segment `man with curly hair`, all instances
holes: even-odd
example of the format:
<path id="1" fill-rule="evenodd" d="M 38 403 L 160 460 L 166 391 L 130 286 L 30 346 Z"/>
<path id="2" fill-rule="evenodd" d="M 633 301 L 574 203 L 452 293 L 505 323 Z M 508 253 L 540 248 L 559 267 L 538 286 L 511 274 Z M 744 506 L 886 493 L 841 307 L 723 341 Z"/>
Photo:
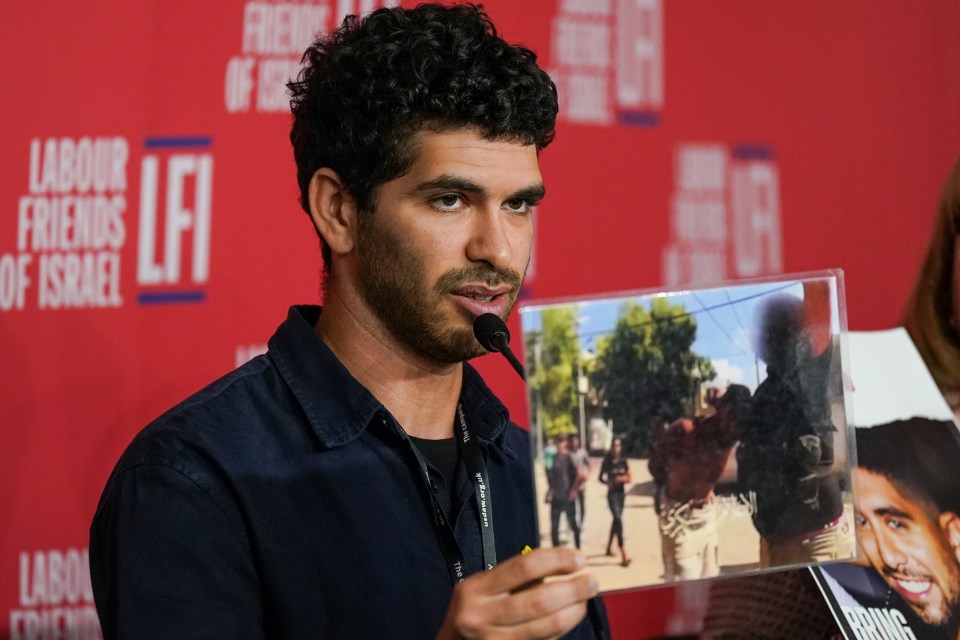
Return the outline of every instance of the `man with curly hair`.
<path id="1" fill-rule="evenodd" d="M 544 194 L 537 155 L 552 139 L 557 107 L 556 90 L 529 50 L 503 42 L 483 10 L 473 6 L 380 9 L 361 20 L 352 17 L 306 50 L 303 70 L 291 87 L 292 137 L 302 203 L 320 238 L 324 263 L 324 307 L 295 306 L 269 342 L 269 350 L 163 415 L 138 435 L 117 465 L 105 489 L 91 529 L 91 567 L 94 590 L 105 638 L 509 638 L 590 637 L 582 618 L 597 582 L 579 571 L 584 559 L 570 548 L 521 551 L 537 543 L 528 440 L 466 360 L 485 353 L 472 334 L 472 321 L 483 312 L 507 317 L 517 297 L 531 251 L 533 210 Z"/>

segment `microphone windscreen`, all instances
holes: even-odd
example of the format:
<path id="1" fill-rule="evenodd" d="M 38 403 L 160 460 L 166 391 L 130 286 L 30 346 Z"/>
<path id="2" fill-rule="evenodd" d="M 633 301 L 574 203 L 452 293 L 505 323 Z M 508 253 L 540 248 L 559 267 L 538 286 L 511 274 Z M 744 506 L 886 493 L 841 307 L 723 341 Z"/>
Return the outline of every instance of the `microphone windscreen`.
<path id="1" fill-rule="evenodd" d="M 476 317 L 473 324 L 474 334 L 479 343 L 487 350 L 493 352 L 499 352 L 502 344 L 504 346 L 509 343 L 510 335 L 508 328 L 501 318 L 492 313 L 486 313 Z"/>

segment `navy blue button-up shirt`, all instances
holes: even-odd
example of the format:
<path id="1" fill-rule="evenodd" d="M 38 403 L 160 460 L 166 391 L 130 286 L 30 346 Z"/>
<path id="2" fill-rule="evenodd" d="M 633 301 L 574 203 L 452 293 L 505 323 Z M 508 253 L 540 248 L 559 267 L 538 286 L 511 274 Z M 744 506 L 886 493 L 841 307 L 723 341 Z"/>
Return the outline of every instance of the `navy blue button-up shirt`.
<path id="1" fill-rule="evenodd" d="M 431 491 L 417 465 L 406 435 L 385 408 L 352 376 L 313 331 L 320 311 L 318 307 L 294 307 L 270 341 L 268 351 L 162 415 L 135 438 L 110 476 L 91 528 L 90 563 L 97 606 L 106 638 L 432 638 L 440 626 L 453 590 L 434 520 Z M 494 508 L 497 555 L 502 561 L 537 543 L 528 435 L 510 422 L 506 410 L 469 365 L 465 365 L 461 401 L 471 432 L 479 437 L 488 467 Z M 459 509 L 450 518 L 469 573 L 481 570 L 482 550 L 478 514 L 472 485 L 461 471 L 450 490 Z"/>

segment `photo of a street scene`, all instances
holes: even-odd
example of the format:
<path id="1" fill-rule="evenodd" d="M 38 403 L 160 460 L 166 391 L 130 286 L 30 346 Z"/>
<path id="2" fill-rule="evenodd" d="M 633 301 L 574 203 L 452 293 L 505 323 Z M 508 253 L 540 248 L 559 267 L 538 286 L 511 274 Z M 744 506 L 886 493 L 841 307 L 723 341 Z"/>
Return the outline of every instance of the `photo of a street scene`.
<path id="1" fill-rule="evenodd" d="M 684 291 L 523 305 L 521 316 L 529 398 L 541 545 L 580 547 L 602 591 L 608 591 L 855 558 L 856 548 L 852 522 L 849 451 L 855 451 L 845 409 L 840 275 L 828 271 L 812 277 Z"/>

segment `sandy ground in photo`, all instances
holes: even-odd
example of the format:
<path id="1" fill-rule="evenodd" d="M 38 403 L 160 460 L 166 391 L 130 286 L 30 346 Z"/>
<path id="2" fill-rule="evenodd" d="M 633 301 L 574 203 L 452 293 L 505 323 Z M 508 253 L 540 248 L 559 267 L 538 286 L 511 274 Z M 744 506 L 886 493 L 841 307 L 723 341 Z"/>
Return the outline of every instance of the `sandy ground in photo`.
<path id="1" fill-rule="evenodd" d="M 590 571 L 597 577 L 602 592 L 662 584 L 664 579 L 659 532 L 653 497 L 654 484 L 645 459 L 630 458 L 629 463 L 633 483 L 628 485 L 624 511 L 625 546 L 632 563 L 627 567 L 620 566 L 620 557 L 614 542 L 614 557 L 605 555 L 612 518 L 606 501 L 607 487 L 597 480 L 602 458 L 592 456 L 590 478 L 586 486 L 586 513 L 581 539 L 581 549 L 586 558 Z M 720 575 L 733 575 L 759 569 L 759 538 L 743 506 L 736 508 L 722 508 L 719 512 L 719 553 Z M 550 507 L 545 501 L 546 478 L 542 464 L 538 461 L 535 466 L 541 539 L 541 546 L 550 546 Z M 571 547 L 574 539 L 566 527 L 565 519 L 561 517 L 561 539 Z M 722 500 L 734 500 L 733 487 L 721 485 L 718 492 Z"/>

